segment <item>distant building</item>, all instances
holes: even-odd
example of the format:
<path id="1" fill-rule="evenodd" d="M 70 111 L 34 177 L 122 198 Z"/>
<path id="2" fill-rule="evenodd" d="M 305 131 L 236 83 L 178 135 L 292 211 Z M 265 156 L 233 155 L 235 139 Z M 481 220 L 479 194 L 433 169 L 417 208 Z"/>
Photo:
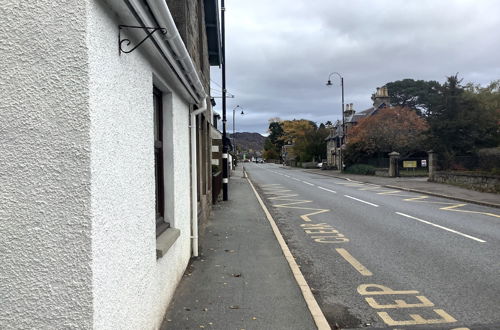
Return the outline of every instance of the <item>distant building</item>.
<path id="1" fill-rule="evenodd" d="M 327 142 L 327 163 L 329 167 L 336 167 L 337 169 L 341 169 L 341 155 L 348 141 L 349 133 L 350 129 L 358 123 L 362 119 L 373 115 L 383 108 L 390 107 L 390 99 L 387 87 L 377 88 L 376 93 L 372 94 L 373 106 L 358 113 L 354 109 L 353 103 L 347 104 L 345 105 L 344 116 L 344 127 L 342 127 L 342 121 L 338 120 L 331 126 L 329 136 L 325 139 Z"/>

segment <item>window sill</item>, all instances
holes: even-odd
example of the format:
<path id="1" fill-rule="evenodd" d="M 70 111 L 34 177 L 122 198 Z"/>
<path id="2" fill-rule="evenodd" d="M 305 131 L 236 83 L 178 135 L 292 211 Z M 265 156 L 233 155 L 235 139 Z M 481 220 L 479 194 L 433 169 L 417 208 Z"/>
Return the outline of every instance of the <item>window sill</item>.
<path id="1" fill-rule="evenodd" d="M 168 229 L 158 236 L 156 240 L 156 253 L 157 259 L 161 258 L 166 254 L 169 249 L 175 242 L 180 235 L 180 230 L 175 228 L 168 228 Z"/>

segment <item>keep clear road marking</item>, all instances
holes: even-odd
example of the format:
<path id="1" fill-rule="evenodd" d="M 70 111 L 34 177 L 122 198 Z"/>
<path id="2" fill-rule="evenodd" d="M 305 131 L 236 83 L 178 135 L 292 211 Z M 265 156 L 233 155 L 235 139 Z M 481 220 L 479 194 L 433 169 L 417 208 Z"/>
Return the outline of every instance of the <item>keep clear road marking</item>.
<path id="1" fill-rule="evenodd" d="M 325 188 L 324 188 L 320 186 L 318 186 L 318 188 L 332 193 L 336 193 L 338 192 Z"/>
<path id="2" fill-rule="evenodd" d="M 486 241 L 454 230 L 440 225 L 435 224 L 431 222 L 414 217 L 400 212 L 395 212 L 396 214 L 412 219 L 419 221 L 423 223 L 431 225 L 436 227 L 462 236 L 485 244 Z"/>
<path id="3" fill-rule="evenodd" d="M 348 195 L 344 195 L 345 197 L 361 202 L 375 207 L 379 207 L 379 205 L 365 201 L 362 200 Z"/>
<path id="4" fill-rule="evenodd" d="M 356 259 L 345 249 L 341 248 L 337 248 L 336 251 L 348 262 L 362 275 L 365 276 L 371 276 L 374 274 L 371 272 Z"/>

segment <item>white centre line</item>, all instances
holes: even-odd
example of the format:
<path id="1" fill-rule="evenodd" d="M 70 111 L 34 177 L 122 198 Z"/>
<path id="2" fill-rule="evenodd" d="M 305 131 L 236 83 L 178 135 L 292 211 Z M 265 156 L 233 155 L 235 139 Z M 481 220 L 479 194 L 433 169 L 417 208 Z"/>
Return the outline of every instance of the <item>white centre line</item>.
<path id="1" fill-rule="evenodd" d="M 306 184 L 312 186 L 316 186 L 314 184 L 304 181 L 300 181 Z"/>
<path id="2" fill-rule="evenodd" d="M 320 186 L 318 186 L 318 188 L 332 193 L 337 193 L 337 192 Z"/>
<path id="3" fill-rule="evenodd" d="M 292 178 L 293 180 L 301 182 L 299 181 L 302 181 L 296 178 Z"/>
<path id="4" fill-rule="evenodd" d="M 436 227 L 462 236 L 485 244 L 486 241 L 454 230 L 440 225 L 435 224 L 431 222 L 414 217 L 400 212 L 395 212 L 396 214 L 412 219 L 431 225 Z"/>
<path id="5" fill-rule="evenodd" d="M 345 197 L 361 202 L 375 207 L 379 207 L 379 205 L 365 201 L 362 200 L 348 195 L 344 195 Z"/>

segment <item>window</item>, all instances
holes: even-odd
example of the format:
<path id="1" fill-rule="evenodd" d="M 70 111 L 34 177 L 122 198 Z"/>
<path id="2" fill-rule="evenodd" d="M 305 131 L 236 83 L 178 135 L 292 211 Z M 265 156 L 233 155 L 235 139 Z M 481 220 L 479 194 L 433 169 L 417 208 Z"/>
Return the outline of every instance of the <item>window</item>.
<path id="1" fill-rule="evenodd" d="M 164 178 L 163 145 L 163 113 L 162 95 L 161 91 L 156 88 L 153 88 L 154 112 L 154 141 L 155 163 L 155 198 L 156 220 L 156 238 L 167 229 L 170 227 L 169 223 L 165 221 L 165 211 Z"/>

